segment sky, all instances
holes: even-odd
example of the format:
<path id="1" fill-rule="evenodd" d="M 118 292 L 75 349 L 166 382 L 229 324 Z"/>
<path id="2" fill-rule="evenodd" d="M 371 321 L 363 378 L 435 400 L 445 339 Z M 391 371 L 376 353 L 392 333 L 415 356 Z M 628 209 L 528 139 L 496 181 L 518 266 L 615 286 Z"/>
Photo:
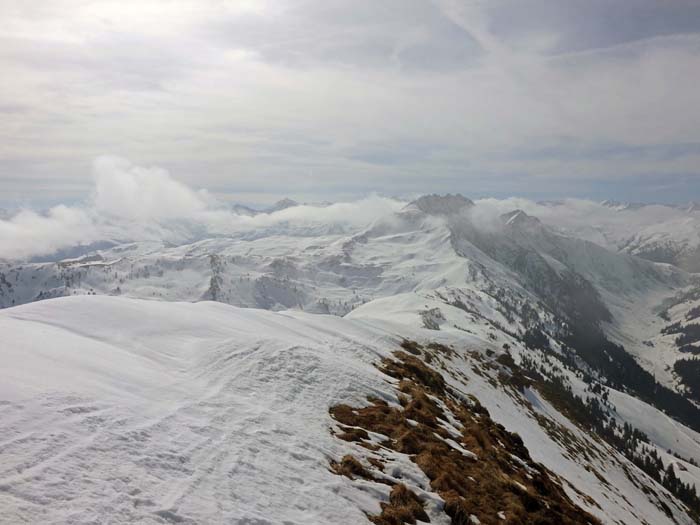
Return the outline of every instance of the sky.
<path id="1" fill-rule="evenodd" d="M 110 188 L 100 159 L 110 158 L 219 200 L 264 206 L 286 195 L 301 201 L 349 200 L 375 195 L 395 196 L 456 192 L 475 198 L 516 196 L 532 199 L 572 197 L 637 201 L 682 202 L 700 198 L 700 0 L 236 0 L 54 0 L 47 2 L 0 0 L 0 208 L 13 209 L 97 201 L 99 188 Z"/>

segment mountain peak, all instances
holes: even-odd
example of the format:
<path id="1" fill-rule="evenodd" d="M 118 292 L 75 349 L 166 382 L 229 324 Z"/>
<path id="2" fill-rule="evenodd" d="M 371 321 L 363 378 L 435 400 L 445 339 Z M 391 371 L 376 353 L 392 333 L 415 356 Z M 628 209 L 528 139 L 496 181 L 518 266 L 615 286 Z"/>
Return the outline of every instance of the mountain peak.
<path id="1" fill-rule="evenodd" d="M 275 203 L 264 211 L 268 213 L 279 211 L 292 207 L 298 206 L 299 204 L 298 202 L 288 198 L 283 198 Z"/>
<path id="2" fill-rule="evenodd" d="M 460 194 L 447 194 L 445 195 L 432 194 L 425 195 L 411 202 L 408 206 L 413 206 L 427 214 L 438 215 L 450 215 L 458 213 L 463 210 L 471 208 L 474 204 L 474 202 Z"/>
<path id="3" fill-rule="evenodd" d="M 638 210 L 647 206 L 649 206 L 649 203 L 633 202 L 624 202 L 613 200 L 605 200 L 600 202 L 601 206 L 617 211 L 627 211 Z"/>
<path id="4" fill-rule="evenodd" d="M 257 210 L 241 204 L 231 204 L 231 210 L 235 213 L 239 215 L 248 216 L 253 216 L 259 213 Z"/>
<path id="5" fill-rule="evenodd" d="M 517 209 L 499 216 L 506 226 L 517 227 L 540 226 L 541 222 L 539 219 L 526 213 L 522 209 Z"/>

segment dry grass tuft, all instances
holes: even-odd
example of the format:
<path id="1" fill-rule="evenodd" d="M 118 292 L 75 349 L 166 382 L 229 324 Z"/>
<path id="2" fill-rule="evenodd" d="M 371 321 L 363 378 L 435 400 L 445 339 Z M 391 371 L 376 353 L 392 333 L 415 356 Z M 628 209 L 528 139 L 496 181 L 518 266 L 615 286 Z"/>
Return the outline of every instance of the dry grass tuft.
<path id="1" fill-rule="evenodd" d="M 339 404 L 331 409 L 331 415 L 340 424 L 383 434 L 389 438 L 382 446 L 409 455 L 430 480 L 431 486 L 446 501 L 445 510 L 455 524 L 470 524 L 472 514 L 485 525 L 518 524 L 599 524 L 598 520 L 574 504 L 568 497 L 553 474 L 541 465 L 533 462 L 521 438 L 493 421 L 486 410 L 475 398 L 461 399 L 450 393 L 442 376 L 415 355 L 398 350 L 392 359 L 383 360 L 381 370 L 399 380 L 401 407 L 390 407 L 384 402 L 375 402 L 361 409 Z M 428 520 L 418 497 L 403 485 L 394 485 L 389 503 L 382 504 L 382 515 L 369 517 L 376 525 L 396 525 Z M 440 406 L 446 406 L 462 426 L 460 439 L 450 436 L 441 422 L 449 420 Z M 356 459 L 353 463 L 346 455 L 338 470 L 344 475 L 361 476 L 356 469 L 363 468 Z M 460 446 L 476 454 L 478 460 L 445 442 L 446 437 L 460 442 Z M 497 516 L 502 511 L 506 517 L 505 522 Z"/>
<path id="2" fill-rule="evenodd" d="M 369 473 L 361 463 L 353 455 L 344 455 L 340 462 L 331 461 L 330 467 L 332 471 L 339 475 L 347 477 L 351 479 L 360 478 L 370 480 L 374 480 L 373 476 Z"/>
<path id="3" fill-rule="evenodd" d="M 369 439 L 369 436 L 366 430 L 359 428 L 341 427 L 342 432 L 335 435 L 340 439 L 351 442 L 356 442 Z"/>
<path id="4" fill-rule="evenodd" d="M 405 523 L 411 524 L 415 524 L 417 519 L 424 522 L 431 522 L 428 517 L 418 496 L 409 489 L 403 484 L 395 484 L 391 490 L 389 503 L 381 503 L 382 513 L 377 516 L 369 516 L 370 521 L 378 525 L 401 525 Z"/>
<path id="5" fill-rule="evenodd" d="M 387 359 L 383 361 L 381 370 L 388 375 L 398 379 L 409 379 L 437 394 L 445 394 L 445 382 L 443 377 L 437 372 L 428 366 L 421 360 L 414 356 L 398 351 L 393 354 L 398 360 L 393 360 Z"/>
<path id="6" fill-rule="evenodd" d="M 427 348 L 435 352 L 442 354 L 446 356 L 452 356 L 457 353 L 451 348 L 445 345 L 438 343 L 432 342 L 427 345 Z"/>
<path id="7" fill-rule="evenodd" d="M 414 341 L 408 340 L 403 340 L 400 345 L 403 349 L 410 353 L 414 355 L 421 355 L 422 346 L 418 343 Z"/>

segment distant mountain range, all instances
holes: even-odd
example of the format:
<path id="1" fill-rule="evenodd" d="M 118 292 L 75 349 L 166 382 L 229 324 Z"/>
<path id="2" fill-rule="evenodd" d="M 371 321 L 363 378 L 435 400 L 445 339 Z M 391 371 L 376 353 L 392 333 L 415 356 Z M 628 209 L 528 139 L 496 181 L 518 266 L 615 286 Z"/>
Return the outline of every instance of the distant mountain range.
<path id="1" fill-rule="evenodd" d="M 47 262 L 0 263 L 0 323 L 13 362 L 22 365 L 22 375 L 4 367 L 0 381 L 13 396 L 4 432 L 20 440 L 34 418 L 42 429 L 39 441 L 9 441 L 9 450 L 21 455 L 18 466 L 0 473 L 5 493 L 31 495 L 69 477 L 75 489 L 84 483 L 71 477 L 85 455 L 97 470 L 99 493 L 115 493 L 109 472 L 123 462 L 125 479 L 143 479 L 143 469 L 154 469 L 140 496 L 151 506 L 108 496 L 106 506 L 132 509 L 129 520 L 211 521 L 216 511 L 202 502 L 208 490 L 225 490 L 220 512 L 252 517 L 282 512 L 296 471 L 328 505 L 318 509 L 307 496 L 299 496 L 299 508 L 320 522 L 359 523 L 368 514 L 377 523 L 400 498 L 418 502 L 411 512 L 418 521 L 465 523 L 522 523 L 529 514 L 550 523 L 693 523 L 700 515 L 700 501 L 693 487 L 700 485 L 700 388 L 693 359 L 700 351 L 700 279 L 691 272 L 698 243 L 695 211 L 671 206 L 588 202 L 473 201 L 461 195 L 426 195 L 365 225 L 266 223 L 254 230 L 174 244 L 157 241 L 121 242 L 92 246 Z M 67 443 L 94 439 L 95 446 L 118 451 L 95 456 L 89 445 L 77 452 L 65 451 L 47 477 L 30 484 L 34 457 L 60 445 L 52 435 L 63 427 Z M 285 199 L 265 212 L 234 208 L 240 215 L 274 214 L 298 204 Z M 98 500 L 81 491 L 78 519 Z M 234 485 L 250 487 L 246 503 L 233 503 Z M 173 498 L 158 495 L 178 480 L 183 483 Z M 488 489 L 461 489 L 470 476 Z M 40 503 L 31 503 L 36 521 L 46 517 Z M 78 426 L 53 414 L 56 410 L 73 418 Z M 138 415 L 159 402 L 157 411 Z M 27 398 L 32 409 L 21 416 Z M 320 488 L 337 482 L 337 491 Z"/>

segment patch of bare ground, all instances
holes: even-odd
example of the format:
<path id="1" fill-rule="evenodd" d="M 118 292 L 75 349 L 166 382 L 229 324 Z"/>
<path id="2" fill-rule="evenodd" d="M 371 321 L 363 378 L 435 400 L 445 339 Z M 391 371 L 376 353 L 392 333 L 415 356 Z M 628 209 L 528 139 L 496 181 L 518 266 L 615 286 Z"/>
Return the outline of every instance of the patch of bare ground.
<path id="1" fill-rule="evenodd" d="M 485 525 L 518 524 L 557 525 L 580 524 L 599 524 L 598 520 L 572 502 L 553 473 L 532 460 L 520 437 L 492 420 L 487 410 L 473 397 L 466 399 L 451 390 L 440 373 L 426 364 L 442 354 L 447 355 L 453 351 L 447 347 L 429 349 L 415 343 L 403 341 L 402 350 L 395 352 L 392 359 L 386 359 L 378 366 L 384 373 L 398 380 L 400 408 L 372 398 L 368 406 L 357 407 L 341 404 L 331 408 L 330 413 L 342 429 L 353 429 L 337 436 L 366 446 L 369 432 L 386 436 L 380 447 L 408 455 L 430 480 L 431 487 L 445 500 L 445 511 L 456 525 L 466 525 L 478 522 Z M 389 503 L 383 503 L 381 515 L 368 517 L 376 524 L 389 525 L 427 521 L 420 499 L 404 486 L 398 484 L 393 486 Z M 373 479 L 363 466 L 350 461 L 346 456 L 334 470 L 339 474 L 359 476 L 359 466 L 366 471 L 365 479 Z M 459 428 L 449 426 L 446 421 L 459 421 Z"/>

